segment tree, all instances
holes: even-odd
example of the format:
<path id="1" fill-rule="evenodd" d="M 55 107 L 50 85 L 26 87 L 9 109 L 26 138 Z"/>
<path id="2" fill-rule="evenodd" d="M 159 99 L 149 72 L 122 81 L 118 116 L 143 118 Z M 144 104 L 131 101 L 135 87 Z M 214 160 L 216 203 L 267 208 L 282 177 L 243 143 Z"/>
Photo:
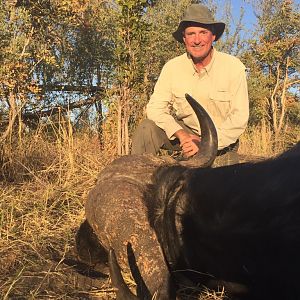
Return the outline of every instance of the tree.
<path id="1" fill-rule="evenodd" d="M 118 141 L 118 155 L 129 154 L 129 123 L 133 113 L 134 103 L 139 97 L 139 87 L 143 80 L 143 67 L 140 63 L 145 52 L 145 46 L 147 42 L 148 34 L 148 23 L 142 18 L 148 6 L 153 4 L 153 1 L 141 0 L 117 0 L 116 2 L 118 5 L 115 17 L 115 24 L 113 41 L 115 46 L 114 50 L 115 58 L 115 70 L 116 82 L 114 90 L 114 94 L 117 103 Z"/>
<path id="2" fill-rule="evenodd" d="M 1 118 L 2 124 L 7 124 L 2 133 L 0 139 L 0 144 L 10 137 L 16 120 L 21 118 L 21 109 L 24 107 L 26 99 L 25 95 L 29 92 L 36 91 L 36 84 L 28 78 L 32 72 L 32 66 L 26 62 L 28 55 L 28 48 L 29 48 L 33 38 L 33 29 L 29 21 L 28 15 L 24 10 L 16 11 L 13 4 L 2 1 L 1 0 L 0 5 L 1 16 L 0 23 L 1 30 L 0 37 L 1 42 L 0 57 L 1 66 L 0 67 L 0 95 L 2 102 L 2 111 L 8 111 L 7 116 Z"/>
<path id="3" fill-rule="evenodd" d="M 102 114 L 101 96 L 105 86 L 100 85 L 109 83 L 112 47 L 109 43 L 110 36 L 107 35 L 106 19 L 100 16 L 107 16 L 103 12 L 106 8 L 107 1 L 84 1 L 74 0 L 52 1 L 45 0 L 33 1 L 17 0 L 19 1 L 1 1 L 1 17 L 0 24 L 1 28 L 0 71 L 0 83 L 1 119 L 6 126 L 2 133 L 1 141 L 4 142 L 11 134 L 17 119 L 19 126 L 19 132 L 21 134 L 24 121 L 29 128 L 43 117 L 52 115 L 60 111 L 64 113 L 70 109 L 88 107 L 96 103 L 98 114 Z"/>
<path id="4" fill-rule="evenodd" d="M 275 142 L 279 138 L 286 123 L 289 106 L 292 98 L 296 101 L 295 95 L 293 98 L 293 89 L 299 86 L 299 49 L 300 15 L 291 0 L 265 0 L 257 4 L 258 32 L 258 38 L 251 41 L 249 51 L 244 55 L 244 59 L 250 66 L 250 77 L 251 87 L 250 94 L 258 114 L 258 119 L 264 118 L 269 122 L 274 133 Z"/>

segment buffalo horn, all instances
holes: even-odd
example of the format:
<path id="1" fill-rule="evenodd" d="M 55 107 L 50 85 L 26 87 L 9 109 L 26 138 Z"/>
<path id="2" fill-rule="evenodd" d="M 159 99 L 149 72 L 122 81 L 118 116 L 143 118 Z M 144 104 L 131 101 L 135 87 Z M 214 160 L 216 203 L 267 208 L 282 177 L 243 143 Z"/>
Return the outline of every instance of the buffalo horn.
<path id="1" fill-rule="evenodd" d="M 121 273 L 121 270 L 116 257 L 114 250 L 111 247 L 109 250 L 108 260 L 111 279 L 113 287 L 117 288 L 116 293 L 116 299 L 119 300 L 138 300 L 139 298 L 132 293 L 126 284 Z"/>
<path id="2" fill-rule="evenodd" d="M 208 114 L 205 110 L 193 97 L 188 94 L 184 94 L 187 100 L 196 114 L 201 130 L 201 134 L 200 151 L 191 159 L 197 162 L 197 166 L 204 167 L 211 166 L 217 154 L 218 144 L 217 132 L 213 122 Z"/>

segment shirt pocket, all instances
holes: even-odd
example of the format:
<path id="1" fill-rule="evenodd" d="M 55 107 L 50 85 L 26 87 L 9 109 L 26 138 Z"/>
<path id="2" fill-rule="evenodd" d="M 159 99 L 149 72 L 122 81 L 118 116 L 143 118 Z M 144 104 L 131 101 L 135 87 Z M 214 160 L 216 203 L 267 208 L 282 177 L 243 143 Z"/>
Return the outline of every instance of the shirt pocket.
<path id="1" fill-rule="evenodd" d="M 210 104 L 210 111 L 211 109 L 213 115 L 219 119 L 223 120 L 226 119 L 230 111 L 231 105 L 231 99 L 229 91 L 228 91 L 224 89 L 220 89 L 220 90 L 211 91 L 209 94 Z"/>

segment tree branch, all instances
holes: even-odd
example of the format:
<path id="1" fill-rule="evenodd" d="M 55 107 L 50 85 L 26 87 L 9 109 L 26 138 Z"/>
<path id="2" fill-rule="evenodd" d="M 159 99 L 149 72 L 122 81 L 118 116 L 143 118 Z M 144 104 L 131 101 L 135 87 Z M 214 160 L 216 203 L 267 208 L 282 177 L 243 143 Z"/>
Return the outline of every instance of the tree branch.
<path id="1" fill-rule="evenodd" d="M 63 92 L 81 92 L 91 93 L 100 92 L 104 92 L 104 88 L 96 86 L 82 86 L 84 85 L 79 86 L 69 85 L 51 84 L 47 84 L 45 85 L 40 85 L 38 86 L 43 93 L 46 92 L 56 92 L 54 91 Z"/>
<path id="2" fill-rule="evenodd" d="M 42 117 L 46 117 L 49 116 L 54 115 L 62 111 L 66 111 L 76 109 L 74 108 L 79 108 L 84 106 L 91 105 L 99 101 L 101 101 L 97 96 L 93 96 L 92 98 L 86 99 L 63 105 L 57 105 L 46 109 L 41 111 L 27 112 L 26 112 L 22 114 L 22 119 L 25 120 L 36 120 Z"/>

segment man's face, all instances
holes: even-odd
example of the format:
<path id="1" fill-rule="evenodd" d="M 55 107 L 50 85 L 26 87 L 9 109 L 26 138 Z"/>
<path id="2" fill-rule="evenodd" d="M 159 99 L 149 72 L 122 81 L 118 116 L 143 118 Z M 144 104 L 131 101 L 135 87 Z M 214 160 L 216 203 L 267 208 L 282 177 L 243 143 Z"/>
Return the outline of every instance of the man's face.
<path id="1" fill-rule="evenodd" d="M 187 27 L 184 32 L 183 39 L 184 42 L 186 47 L 187 52 L 197 61 L 203 61 L 207 57 L 210 52 L 212 45 L 212 44 L 216 37 L 211 31 L 205 28 L 196 26 L 197 27 Z"/>

